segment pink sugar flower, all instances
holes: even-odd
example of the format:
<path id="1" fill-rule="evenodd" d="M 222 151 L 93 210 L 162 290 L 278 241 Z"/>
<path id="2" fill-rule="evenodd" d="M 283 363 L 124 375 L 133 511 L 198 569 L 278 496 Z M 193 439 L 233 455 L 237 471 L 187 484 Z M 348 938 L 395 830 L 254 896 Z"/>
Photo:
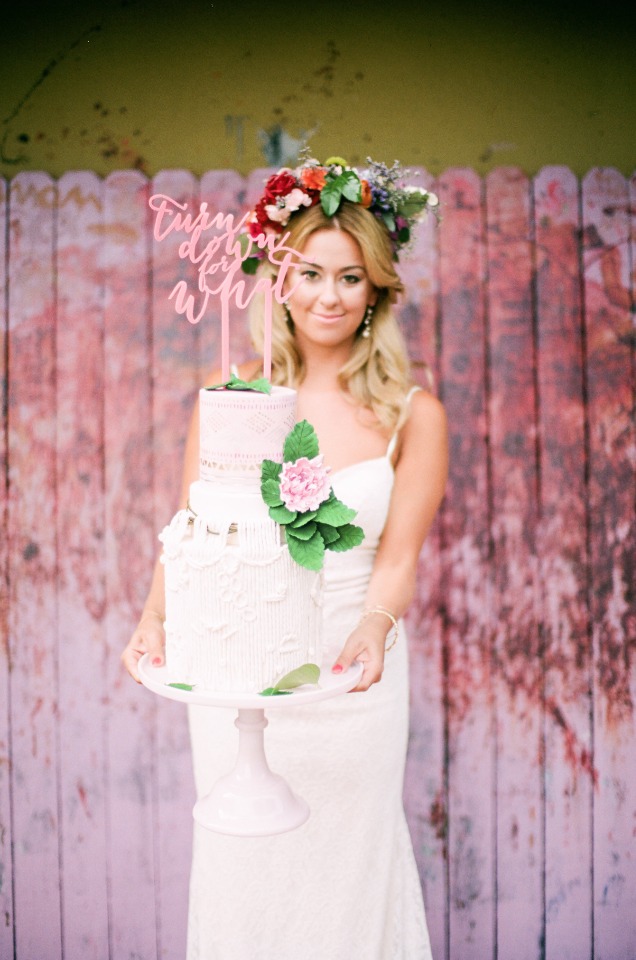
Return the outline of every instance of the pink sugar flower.
<path id="1" fill-rule="evenodd" d="M 330 484 L 328 476 L 328 468 L 324 467 L 322 454 L 310 459 L 302 457 L 295 461 L 284 463 L 280 476 L 280 496 L 287 509 L 301 513 L 313 510 L 317 510 L 321 503 L 329 497 L 330 489 Z"/>

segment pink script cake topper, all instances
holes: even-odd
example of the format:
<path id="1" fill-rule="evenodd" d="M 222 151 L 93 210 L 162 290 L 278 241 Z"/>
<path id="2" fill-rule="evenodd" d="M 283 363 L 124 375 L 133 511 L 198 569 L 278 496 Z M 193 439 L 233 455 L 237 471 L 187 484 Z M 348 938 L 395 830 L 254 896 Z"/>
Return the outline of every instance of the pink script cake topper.
<path id="1" fill-rule="evenodd" d="M 271 379 L 272 306 L 274 298 L 280 305 L 286 303 L 302 279 L 285 294 L 283 289 L 287 272 L 294 258 L 305 262 L 307 258 L 285 245 L 289 235 L 262 234 L 257 238 L 246 236 L 247 244 L 242 248 L 239 238 L 250 214 L 246 214 L 236 225 L 232 215 L 219 213 L 211 217 L 206 201 L 200 204 L 198 214 L 193 217 L 187 206 L 163 194 L 155 194 L 149 198 L 149 206 L 155 211 L 154 238 L 159 243 L 171 233 L 184 233 L 189 237 L 180 243 L 178 251 L 180 259 L 187 259 L 198 267 L 198 289 L 201 296 L 199 301 L 194 293 L 189 291 L 186 280 L 178 280 L 168 299 L 174 299 L 176 312 L 181 315 L 185 314 L 190 323 L 197 324 L 204 315 L 210 296 L 219 296 L 221 304 L 221 355 L 222 377 L 224 382 L 230 378 L 229 335 L 229 315 L 232 299 L 238 310 L 244 310 L 259 290 L 264 293 L 263 375 Z M 237 277 L 241 270 L 241 263 L 251 255 L 253 246 L 266 251 L 268 260 L 279 269 L 275 279 L 259 277 L 251 290 L 246 291 L 245 280 Z M 202 235 L 209 231 L 216 231 L 212 237 L 202 239 Z"/>

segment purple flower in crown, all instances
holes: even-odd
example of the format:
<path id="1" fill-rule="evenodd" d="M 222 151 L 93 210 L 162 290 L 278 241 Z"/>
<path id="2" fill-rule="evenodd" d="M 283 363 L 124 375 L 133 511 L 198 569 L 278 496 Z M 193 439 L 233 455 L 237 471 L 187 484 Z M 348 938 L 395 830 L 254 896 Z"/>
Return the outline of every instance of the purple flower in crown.
<path id="1" fill-rule="evenodd" d="M 328 499 L 330 492 L 329 469 L 323 466 L 323 456 L 319 455 L 310 459 L 302 457 L 295 461 L 284 463 L 280 476 L 280 497 L 287 510 L 301 512 L 317 510 L 321 503 Z"/>

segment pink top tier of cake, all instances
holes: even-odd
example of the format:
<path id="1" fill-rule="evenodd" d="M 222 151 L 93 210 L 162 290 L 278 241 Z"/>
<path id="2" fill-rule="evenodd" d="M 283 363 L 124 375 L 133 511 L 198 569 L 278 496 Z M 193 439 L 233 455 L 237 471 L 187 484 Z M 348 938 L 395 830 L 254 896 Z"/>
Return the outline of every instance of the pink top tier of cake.
<path id="1" fill-rule="evenodd" d="M 274 386 L 270 395 L 257 392 L 232 390 L 201 390 L 199 396 L 200 428 L 200 480 L 215 481 L 231 476 L 235 478 L 260 476 L 261 462 L 266 459 L 282 462 L 284 441 L 296 423 L 296 390 Z"/>

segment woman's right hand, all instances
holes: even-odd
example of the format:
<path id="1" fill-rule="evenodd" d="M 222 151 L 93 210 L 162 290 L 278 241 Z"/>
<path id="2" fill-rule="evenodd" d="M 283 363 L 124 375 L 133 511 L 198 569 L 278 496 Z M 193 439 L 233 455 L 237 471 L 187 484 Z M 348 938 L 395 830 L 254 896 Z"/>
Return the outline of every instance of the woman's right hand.
<path id="1" fill-rule="evenodd" d="M 165 661 L 165 635 L 162 615 L 154 611 L 143 614 L 128 644 L 121 655 L 121 659 L 125 667 L 135 682 L 141 683 L 138 673 L 138 662 L 144 653 L 148 653 L 150 659 L 153 666 L 161 666 Z"/>

